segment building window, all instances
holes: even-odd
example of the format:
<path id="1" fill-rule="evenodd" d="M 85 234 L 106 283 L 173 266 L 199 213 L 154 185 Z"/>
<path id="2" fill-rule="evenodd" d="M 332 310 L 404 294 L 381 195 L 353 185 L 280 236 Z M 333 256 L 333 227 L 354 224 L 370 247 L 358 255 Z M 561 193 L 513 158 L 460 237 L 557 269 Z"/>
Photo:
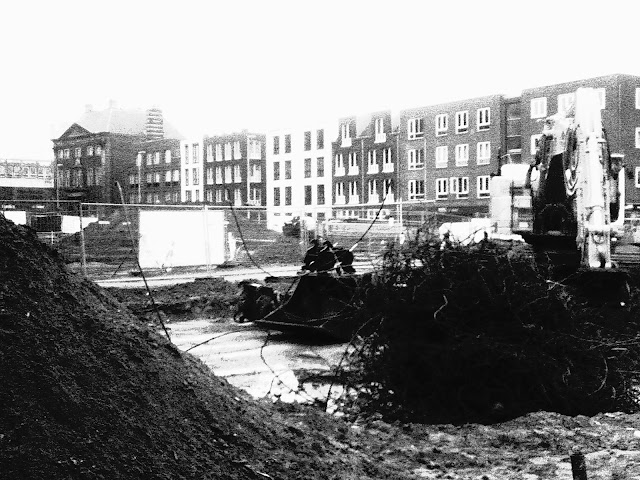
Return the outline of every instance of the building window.
<path id="1" fill-rule="evenodd" d="M 477 131 L 489 130 L 491 122 L 490 107 L 485 107 L 477 110 Z"/>
<path id="2" fill-rule="evenodd" d="M 260 188 L 256 187 L 252 187 L 250 190 L 249 195 L 249 203 L 253 205 L 257 205 L 258 206 L 262 204 L 262 192 Z"/>
<path id="3" fill-rule="evenodd" d="M 154 172 L 154 182 L 155 186 L 159 186 L 161 179 L 161 172 Z"/>
<path id="4" fill-rule="evenodd" d="M 536 134 L 531 136 L 530 147 L 530 153 L 531 155 L 535 155 L 539 146 L 540 139 L 542 138 L 542 134 Z M 636 146 L 638 146 L 638 129 L 636 129 Z"/>
<path id="5" fill-rule="evenodd" d="M 70 149 L 64 149 L 64 159 L 69 159 L 70 157 Z"/>
<path id="6" fill-rule="evenodd" d="M 234 165 L 233 168 L 233 177 L 234 183 L 241 183 L 242 181 L 241 169 L 240 165 Z"/>
<path id="7" fill-rule="evenodd" d="M 290 186 L 286 186 L 288 187 L 285 187 L 285 205 L 291 205 L 292 197 L 292 189 Z"/>
<path id="8" fill-rule="evenodd" d="M 185 163 L 189 163 L 190 156 L 189 155 L 189 145 L 184 145 L 184 158 Z"/>
<path id="9" fill-rule="evenodd" d="M 222 145 L 220 144 L 216 144 L 215 149 L 216 162 L 217 161 L 221 161 L 223 160 Z"/>
<path id="10" fill-rule="evenodd" d="M 336 169 L 335 175 L 338 176 L 344 175 L 345 173 L 344 168 L 345 170 L 344 159 L 343 154 L 336 154 L 335 159 L 335 171 Z"/>
<path id="11" fill-rule="evenodd" d="M 456 166 L 467 166 L 469 157 L 469 144 L 460 144 L 455 146 L 455 162 Z"/>
<path id="12" fill-rule="evenodd" d="M 213 156 L 213 145 L 211 144 L 207 144 L 206 149 L 206 157 L 205 161 L 208 162 L 212 162 L 214 161 Z"/>
<path id="13" fill-rule="evenodd" d="M 231 160 L 232 158 L 232 144 L 230 143 L 225 143 L 224 148 L 224 160 Z"/>
<path id="14" fill-rule="evenodd" d="M 349 155 L 349 167 L 348 174 L 351 175 L 358 175 L 359 173 L 359 167 L 358 163 L 357 154 L 356 152 L 350 152 Z"/>
<path id="15" fill-rule="evenodd" d="M 436 200 L 441 199 L 446 199 L 448 196 L 448 191 L 449 179 L 445 178 L 439 178 L 437 179 L 436 180 Z"/>
<path id="16" fill-rule="evenodd" d="M 280 151 L 280 137 L 278 136 L 274 136 L 273 139 L 273 153 L 274 155 L 278 155 Z"/>
<path id="17" fill-rule="evenodd" d="M 375 150 L 369 150 L 368 155 L 368 168 L 367 173 L 370 174 L 374 174 L 379 173 L 379 167 L 377 161 L 377 151 Z"/>
<path id="18" fill-rule="evenodd" d="M 76 147 L 74 151 L 74 157 L 77 158 L 81 157 L 82 149 L 81 147 Z"/>
<path id="19" fill-rule="evenodd" d="M 460 111 L 456 113 L 456 133 L 459 134 L 468 132 L 469 124 L 469 118 L 468 111 Z"/>
<path id="20" fill-rule="evenodd" d="M 490 176 L 487 175 L 483 176 L 477 176 L 477 198 L 486 198 L 490 196 Z"/>
<path id="21" fill-rule="evenodd" d="M 95 145 L 95 155 L 102 155 L 103 152 L 102 147 L 101 145 L 97 145 L 96 147 Z"/>
<path id="22" fill-rule="evenodd" d="M 222 168 L 221 166 L 217 166 L 215 169 L 215 183 L 218 184 L 222 184 L 224 183 L 223 179 Z"/>
<path id="23" fill-rule="evenodd" d="M 304 161 L 304 178 L 311 178 L 311 173 L 312 169 L 311 162 L 311 158 L 305 158 Z"/>
<path id="24" fill-rule="evenodd" d="M 304 134 L 304 150 L 307 151 L 311 150 L 311 131 L 305 131 Z"/>
<path id="25" fill-rule="evenodd" d="M 324 205 L 325 203 L 325 186 L 321 184 L 317 185 L 317 204 L 320 205 Z"/>
<path id="26" fill-rule="evenodd" d="M 423 138 L 424 134 L 423 127 L 423 118 L 413 118 L 408 120 L 408 126 L 407 124 L 408 132 L 408 139 L 414 139 Z"/>
<path id="27" fill-rule="evenodd" d="M 88 146 L 87 149 L 87 156 L 93 156 L 94 154 L 94 147 L 92 146 Z"/>
<path id="28" fill-rule="evenodd" d="M 232 168 L 230 165 L 226 165 L 224 169 L 225 174 L 224 175 L 224 182 L 225 184 L 229 184 L 232 183 L 233 179 L 232 178 Z"/>
<path id="29" fill-rule="evenodd" d="M 185 173 L 184 177 L 185 181 L 185 186 L 189 186 L 189 170 L 187 169 L 185 169 Z"/>
<path id="30" fill-rule="evenodd" d="M 274 162 L 273 165 L 273 177 L 275 181 L 280 180 L 280 162 Z"/>
<path id="31" fill-rule="evenodd" d="M 349 198 L 358 197 L 358 182 L 356 181 L 350 181 L 348 185 L 349 185 Z"/>
<path id="32" fill-rule="evenodd" d="M 192 192 L 188 190 L 186 191 L 185 192 L 185 201 L 187 202 L 191 202 L 192 200 Z"/>
<path id="33" fill-rule="evenodd" d="M 436 168 L 446 168 L 448 164 L 448 146 L 440 146 L 435 148 L 435 164 Z"/>
<path id="34" fill-rule="evenodd" d="M 392 155 L 391 148 L 388 148 L 383 150 L 383 172 L 389 173 L 393 172 L 393 159 Z"/>
<path id="35" fill-rule="evenodd" d="M 273 190 L 274 196 L 274 206 L 280 206 L 280 189 L 279 187 L 275 187 Z"/>
<path id="36" fill-rule="evenodd" d="M 153 161 L 154 165 L 159 165 L 160 163 L 160 153 L 159 151 L 154 153 L 154 159 Z"/>
<path id="37" fill-rule="evenodd" d="M 374 141 L 377 143 L 386 142 L 386 134 L 384 130 L 384 118 L 376 118 L 375 121 L 374 129 L 375 135 Z"/>
<path id="38" fill-rule="evenodd" d="M 64 157 L 64 151 L 63 149 L 59 149 L 58 151 L 58 155 L 57 158 L 59 159 L 63 159 Z"/>
<path id="39" fill-rule="evenodd" d="M 344 188 L 344 182 L 339 182 L 335 184 L 336 192 L 336 198 L 339 197 L 344 197 L 345 193 Z"/>
<path id="40" fill-rule="evenodd" d="M 216 203 L 222 203 L 223 199 L 222 192 L 223 194 L 223 190 L 221 189 L 216 189 L 215 194 L 215 199 Z"/>
<path id="41" fill-rule="evenodd" d="M 171 182 L 171 170 L 167 170 L 166 172 L 165 170 L 165 184 L 170 184 Z"/>
<path id="42" fill-rule="evenodd" d="M 348 123 L 344 123 L 342 124 L 341 125 L 341 138 L 343 142 L 346 140 L 350 139 L 350 130 L 349 125 Z"/>
<path id="43" fill-rule="evenodd" d="M 383 180 L 383 187 L 384 191 L 385 199 L 390 196 L 393 196 L 393 180 L 389 178 Z"/>
<path id="44" fill-rule="evenodd" d="M 368 182 L 368 197 L 370 202 L 374 202 L 373 201 L 377 202 L 379 201 L 377 189 L 377 180 L 375 179 L 369 179 Z"/>
<path id="45" fill-rule="evenodd" d="M 324 149 L 324 130 L 319 128 L 316 132 L 316 141 L 317 149 Z"/>
<path id="46" fill-rule="evenodd" d="M 469 177 L 451 177 L 450 180 L 450 192 L 456 195 L 456 198 L 461 199 L 468 198 L 469 190 Z"/>
<path id="47" fill-rule="evenodd" d="M 562 111 L 568 113 L 573 105 L 575 104 L 575 92 L 567 93 L 558 95 L 557 100 L 558 98 L 558 112 Z"/>
<path id="48" fill-rule="evenodd" d="M 174 169 L 173 172 L 172 177 L 173 175 L 173 179 L 172 179 L 174 183 L 179 183 L 180 181 L 180 170 L 178 169 Z"/>
<path id="49" fill-rule="evenodd" d="M 448 128 L 448 114 L 438 114 L 435 119 L 435 132 L 436 136 L 442 136 L 447 134 Z"/>
<path id="50" fill-rule="evenodd" d="M 635 130 L 635 146 L 636 148 L 640 148 L 640 127 L 636 127 Z"/>
<path id="51" fill-rule="evenodd" d="M 410 180 L 408 183 L 408 200 L 414 200 L 423 199 L 425 196 L 425 186 L 423 180 Z"/>
<path id="52" fill-rule="evenodd" d="M 233 145 L 233 158 L 236 160 L 238 160 L 242 158 L 241 152 L 240 141 L 235 141 Z"/>
<path id="53" fill-rule="evenodd" d="M 323 178 L 324 176 L 324 157 L 318 157 L 317 160 L 317 177 L 319 178 Z"/>
<path id="54" fill-rule="evenodd" d="M 304 188 L 304 199 L 305 205 L 311 205 L 312 203 L 312 187 L 309 185 L 305 185 Z"/>
<path id="55" fill-rule="evenodd" d="M 410 149 L 407 151 L 408 157 L 408 170 L 418 170 L 424 168 L 424 149 Z"/>
<path id="56" fill-rule="evenodd" d="M 260 160 L 262 157 L 262 144 L 259 140 L 253 139 L 251 139 L 248 144 L 249 151 L 248 155 L 250 159 Z"/>
<path id="57" fill-rule="evenodd" d="M 547 116 L 547 98 L 545 97 L 533 98 L 530 103 L 531 107 L 531 118 L 542 118 Z"/>
<path id="58" fill-rule="evenodd" d="M 486 165 L 490 163 L 491 153 L 491 149 L 490 142 L 477 142 L 477 165 Z"/>
<path id="59" fill-rule="evenodd" d="M 165 152 L 165 164 L 167 164 L 171 163 L 172 157 L 171 150 L 167 149 Z"/>
<path id="60" fill-rule="evenodd" d="M 242 205 L 242 193 L 241 189 L 237 188 L 235 189 L 234 190 L 234 205 L 238 205 L 236 206 Z"/>
<path id="61" fill-rule="evenodd" d="M 288 160 L 284 162 L 285 170 L 285 179 L 291 179 L 291 162 L 292 161 Z"/>
<path id="62" fill-rule="evenodd" d="M 290 153 L 291 151 L 291 136 L 290 134 L 286 134 L 284 139 L 285 141 L 285 153 Z"/>

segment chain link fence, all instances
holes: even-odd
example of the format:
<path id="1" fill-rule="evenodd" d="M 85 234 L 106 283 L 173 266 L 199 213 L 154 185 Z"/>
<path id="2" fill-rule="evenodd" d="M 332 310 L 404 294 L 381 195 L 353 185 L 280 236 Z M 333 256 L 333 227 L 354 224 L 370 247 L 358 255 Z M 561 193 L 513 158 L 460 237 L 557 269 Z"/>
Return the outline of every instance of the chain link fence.
<path id="1" fill-rule="evenodd" d="M 469 222 L 469 218 L 435 211 L 429 205 L 397 212 L 391 217 L 387 212 L 363 211 L 358 215 L 334 218 L 306 213 L 289 214 L 274 221 L 264 207 L 219 207 L 207 205 L 152 205 L 92 204 L 69 201 L 14 201 L 2 203 L 1 213 L 8 219 L 33 228 L 41 240 L 57 250 L 72 271 L 78 271 L 93 279 L 101 279 L 124 275 L 139 275 L 141 268 L 145 273 L 191 271 L 206 272 L 215 268 L 232 266 L 269 268 L 274 266 L 301 265 L 312 238 L 330 241 L 336 247 L 352 250 L 356 262 L 376 266 L 390 244 L 436 233 L 444 223 Z"/>

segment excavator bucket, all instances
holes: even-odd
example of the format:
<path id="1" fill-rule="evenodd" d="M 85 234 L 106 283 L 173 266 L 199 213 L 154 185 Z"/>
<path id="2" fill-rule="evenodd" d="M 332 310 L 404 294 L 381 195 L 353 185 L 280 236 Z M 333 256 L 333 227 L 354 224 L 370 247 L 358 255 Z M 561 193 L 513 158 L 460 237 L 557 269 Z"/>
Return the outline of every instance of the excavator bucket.
<path id="1" fill-rule="evenodd" d="M 337 276 L 326 274 L 307 273 L 299 278 L 291 296 L 283 301 L 281 305 L 263 318 L 256 320 L 255 324 L 263 328 L 276 330 L 284 332 L 308 335 L 317 338 L 333 339 L 342 341 L 350 339 L 353 332 L 353 323 L 351 319 L 353 311 L 353 297 L 357 287 L 357 278 L 351 275 Z"/>

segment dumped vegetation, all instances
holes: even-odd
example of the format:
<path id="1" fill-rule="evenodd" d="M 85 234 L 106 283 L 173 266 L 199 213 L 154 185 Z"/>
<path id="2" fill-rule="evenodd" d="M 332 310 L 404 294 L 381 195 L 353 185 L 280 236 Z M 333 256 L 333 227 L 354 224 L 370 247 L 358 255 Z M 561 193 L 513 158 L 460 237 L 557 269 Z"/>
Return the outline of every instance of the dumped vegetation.
<path id="1" fill-rule="evenodd" d="M 351 392 L 359 392 L 344 407 L 346 413 L 362 415 L 380 413 L 387 419 L 416 420 L 433 423 L 495 422 L 542 410 L 571 415 L 593 415 L 599 412 L 637 412 L 639 408 L 638 388 L 640 381 L 640 316 L 638 310 L 638 290 L 634 287 L 632 301 L 625 308 L 589 301 L 581 295 L 584 286 L 547 281 L 529 255 L 515 249 L 486 242 L 470 247 L 452 246 L 442 249 L 440 242 L 422 241 L 390 249 L 385 256 L 383 268 L 357 297 L 359 322 L 364 325 L 357 349 L 341 373 Z"/>

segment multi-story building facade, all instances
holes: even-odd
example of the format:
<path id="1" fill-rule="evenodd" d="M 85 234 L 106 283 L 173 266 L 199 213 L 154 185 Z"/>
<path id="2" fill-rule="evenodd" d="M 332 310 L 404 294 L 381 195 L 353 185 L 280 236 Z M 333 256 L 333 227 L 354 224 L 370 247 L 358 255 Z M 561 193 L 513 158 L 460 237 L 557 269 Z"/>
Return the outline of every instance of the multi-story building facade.
<path id="1" fill-rule="evenodd" d="M 405 214 L 411 215 L 413 211 L 418 220 L 430 212 L 450 213 L 466 216 L 485 215 L 489 212 L 490 176 L 498 171 L 499 159 L 502 155 L 502 143 L 506 135 L 504 123 L 505 103 L 503 96 L 495 95 L 406 110 L 401 111 L 399 142 L 400 174 L 400 194 Z"/>
<path id="2" fill-rule="evenodd" d="M 607 135 L 610 153 L 622 156 L 628 174 L 625 187 L 625 204 L 640 207 L 640 77 L 621 74 L 616 74 L 539 87 L 524 90 L 521 95 L 521 115 L 522 161 L 529 164 L 533 161 L 538 141 L 541 135 L 545 118 L 562 110 L 566 111 L 574 103 L 576 90 L 581 87 L 589 87 L 598 89 L 603 122 Z"/>
<path id="3" fill-rule="evenodd" d="M 180 187 L 181 197 L 182 203 L 199 203 L 203 201 L 204 197 L 203 158 L 203 147 L 204 143 L 203 139 L 190 139 L 180 142 L 180 170 L 182 173 Z"/>
<path id="4" fill-rule="evenodd" d="M 336 218 L 373 218 L 377 215 L 387 218 L 395 210 L 396 196 L 400 172 L 397 168 L 398 150 L 398 129 L 397 118 L 393 116 L 389 110 L 360 117 L 345 117 L 340 119 L 337 140 L 333 142 L 333 199 Z"/>
<path id="5" fill-rule="evenodd" d="M 267 136 L 266 148 L 267 214 L 267 223 L 270 229 L 278 230 L 295 216 L 308 218 L 313 223 L 330 218 L 332 198 L 331 138 L 336 134 L 336 121 L 327 121 L 291 129 L 285 129 L 270 132 Z"/>
<path id="6" fill-rule="evenodd" d="M 135 164 L 129 167 L 129 179 L 128 202 L 134 204 L 179 204 L 181 200 L 180 178 L 181 166 L 180 151 L 181 141 L 176 139 L 160 139 L 147 141 L 143 146 L 144 150 L 138 151 Z"/>
<path id="7" fill-rule="evenodd" d="M 73 124 L 58 138 L 53 140 L 55 180 L 61 200 L 73 200 L 95 203 L 121 203 L 118 185 L 124 190 L 131 180 L 130 175 L 138 173 L 137 168 L 138 153 L 146 150 L 147 141 L 163 138 L 170 139 L 181 139 L 180 134 L 168 123 L 163 121 L 161 112 L 156 109 L 142 110 L 118 108 L 115 103 L 111 102 L 108 109 L 96 112 L 88 105 L 83 117 Z M 140 196 L 146 200 L 146 192 L 140 191 Z M 138 186 L 146 187 L 146 183 L 139 180 Z M 126 201 L 131 201 L 134 197 L 127 195 Z"/>
<path id="8" fill-rule="evenodd" d="M 265 134 L 243 132 L 212 136 L 205 136 L 203 140 L 204 162 L 203 168 L 204 182 L 204 201 L 217 205 L 225 205 L 262 207 L 266 206 L 265 151 Z"/>

